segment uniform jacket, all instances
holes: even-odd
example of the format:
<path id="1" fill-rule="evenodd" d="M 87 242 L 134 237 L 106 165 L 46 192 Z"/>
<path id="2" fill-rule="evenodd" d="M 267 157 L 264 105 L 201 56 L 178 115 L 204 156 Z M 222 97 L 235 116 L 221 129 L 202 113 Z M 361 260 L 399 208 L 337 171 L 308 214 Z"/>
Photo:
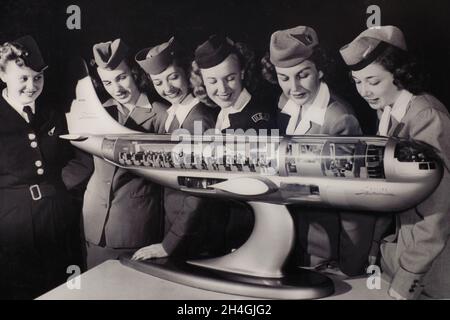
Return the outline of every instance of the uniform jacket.
<path id="1" fill-rule="evenodd" d="M 5 100 L 0 93 L 0 149 L 0 244 L 33 247 L 33 235 L 38 229 L 33 230 L 33 217 L 38 216 L 46 222 L 41 225 L 45 230 L 39 230 L 43 234 L 47 234 L 51 241 L 60 241 L 62 234 L 75 217 L 70 215 L 71 211 L 71 204 L 68 197 L 67 190 L 72 188 L 87 180 L 92 172 L 92 163 L 88 155 L 75 149 L 65 140 L 59 138 L 60 135 L 68 133 L 64 115 L 56 110 L 36 102 L 35 120 L 33 126 L 24 120 Z M 33 185 L 39 185 L 43 199 L 33 202 L 29 188 Z"/>
<path id="2" fill-rule="evenodd" d="M 193 248 L 193 237 L 198 236 L 199 228 L 198 224 L 201 223 L 201 216 L 205 200 L 174 189 L 165 188 L 164 193 L 165 225 L 165 235 L 162 244 L 164 248 L 169 255 L 177 254 L 178 255 L 188 255 L 198 248 Z M 199 101 L 191 110 L 179 127 L 188 130 L 192 135 L 194 132 L 194 121 L 201 121 L 202 125 L 202 132 L 214 127 L 217 114 L 217 110 L 207 106 Z"/>
<path id="3" fill-rule="evenodd" d="M 211 205 L 215 217 L 208 217 L 211 221 L 207 221 L 212 224 L 209 238 L 212 243 L 219 243 L 223 237 L 225 252 L 239 247 L 247 240 L 252 231 L 254 223 L 254 216 L 250 207 L 241 203 L 231 202 L 227 200 L 215 200 Z M 252 95 L 249 101 L 240 112 L 234 113 L 228 115 L 230 124 L 228 128 L 222 130 L 222 134 L 230 130 L 237 130 L 242 129 L 244 132 L 250 129 L 256 130 L 256 134 L 260 134 L 259 129 L 267 129 L 267 134 L 271 133 L 270 129 L 276 129 L 275 105 L 263 92 L 259 91 Z M 221 244 L 218 244 L 219 250 L 222 250 Z"/>
<path id="4" fill-rule="evenodd" d="M 362 274 L 367 263 L 369 250 L 372 243 L 372 236 L 374 220 L 372 216 L 356 212 L 318 208 L 308 208 L 304 206 L 293 205 L 289 206 L 294 218 L 298 236 L 297 250 L 294 249 L 299 265 L 316 266 L 326 262 L 338 261 L 340 269 L 346 274 L 352 276 Z M 320 91 L 322 95 L 320 104 L 314 101 L 310 110 L 316 113 L 311 119 L 305 133 L 306 135 L 317 134 L 322 134 L 334 136 L 347 135 L 361 135 L 362 133 L 359 123 L 350 105 L 329 91 L 327 87 L 321 87 Z M 279 101 L 278 115 L 277 119 L 280 130 L 280 134 L 285 135 L 291 116 L 281 111 L 289 100 L 282 94 Z M 328 101 L 324 98 L 329 97 Z M 301 113 L 299 116 L 301 121 Z"/>
<path id="5" fill-rule="evenodd" d="M 323 124 L 319 124 L 311 121 L 309 130 L 307 130 L 305 134 L 316 134 L 339 135 L 358 135 L 362 134 L 359 123 L 351 107 L 345 102 L 332 93 L 331 92 L 329 102 L 326 111 Z M 277 120 L 278 126 L 281 135 L 285 135 L 287 127 L 291 117 L 287 114 L 281 112 L 281 108 L 286 104 L 287 98 L 282 94 L 279 101 L 279 107 L 277 111 Z"/>
<path id="6" fill-rule="evenodd" d="M 229 115 L 230 127 L 221 131 L 225 133 L 227 129 L 235 129 L 233 130 L 242 129 L 245 131 L 249 129 L 254 129 L 258 132 L 259 129 L 271 129 L 276 128 L 275 113 L 272 109 L 275 107 L 269 103 L 261 98 L 255 93 L 247 104 L 242 110 L 243 111 Z"/>
<path id="7" fill-rule="evenodd" d="M 395 118 L 391 118 L 392 123 L 388 131 L 388 136 L 393 136 L 421 141 L 434 147 L 443 161 L 444 167 L 443 177 L 439 185 L 431 195 L 415 208 L 397 214 L 397 231 L 395 235 L 387 238 L 381 246 L 383 270 L 392 278 L 391 287 L 404 297 L 413 299 L 418 297 L 421 293 L 432 298 L 450 298 L 450 245 L 448 241 L 450 232 L 450 198 L 448 194 L 450 187 L 450 116 L 444 105 L 433 96 L 425 94 L 412 97 L 407 106 L 405 115 L 399 123 Z"/>
<path id="8" fill-rule="evenodd" d="M 115 166 L 97 157 L 94 156 L 95 170 L 88 184 L 84 198 L 83 211 L 83 217 L 85 237 L 87 241 L 97 245 L 106 246 L 112 248 L 136 248 L 160 241 L 162 228 L 161 211 L 161 187 L 133 174 L 129 171 Z M 135 107 L 124 124 L 128 128 L 145 132 L 158 132 L 162 128 L 167 106 L 154 102 L 151 107 Z M 105 109 L 117 120 L 118 112 L 117 107 L 110 106 Z"/>

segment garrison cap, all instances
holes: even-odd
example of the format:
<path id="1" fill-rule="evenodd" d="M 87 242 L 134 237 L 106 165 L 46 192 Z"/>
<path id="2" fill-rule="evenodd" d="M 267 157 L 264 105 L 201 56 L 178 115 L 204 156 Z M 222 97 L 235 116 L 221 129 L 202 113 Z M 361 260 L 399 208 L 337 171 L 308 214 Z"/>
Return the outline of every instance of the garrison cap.
<path id="1" fill-rule="evenodd" d="M 390 45 L 406 51 L 407 48 L 403 33 L 400 29 L 394 26 L 381 26 L 379 27 L 373 27 L 366 30 L 360 34 L 351 42 L 340 49 L 340 53 L 343 59 L 350 69 L 356 71 L 364 68 L 371 63 L 385 51 Z"/>
<path id="2" fill-rule="evenodd" d="M 44 70 L 48 67 L 44 61 L 38 46 L 34 38 L 28 35 L 22 37 L 11 42 L 13 44 L 20 48 L 24 51 L 21 57 L 24 61 L 26 66 L 37 72 L 40 72 Z"/>
<path id="3" fill-rule="evenodd" d="M 270 40 L 270 60 L 275 66 L 285 68 L 294 66 L 309 58 L 312 54 L 314 49 L 319 43 L 318 37 L 314 29 L 306 26 L 297 26 L 297 27 L 285 30 L 280 30 L 273 33 Z"/>
<path id="4" fill-rule="evenodd" d="M 195 55 L 194 59 L 200 68 L 205 69 L 213 67 L 217 65 L 226 59 L 228 55 L 234 52 L 234 43 L 229 38 L 219 35 L 211 35 L 209 39 L 197 47 L 195 51 Z"/>
<path id="5" fill-rule="evenodd" d="M 108 70 L 112 70 L 116 69 L 119 64 L 125 59 L 128 53 L 129 49 L 127 45 L 120 39 L 117 39 L 113 41 L 104 42 L 93 45 L 93 53 L 95 61 L 98 67 L 104 69 Z"/>
<path id="6" fill-rule="evenodd" d="M 150 48 L 146 48 L 138 52 L 135 57 L 135 60 L 146 73 L 154 75 L 158 74 L 164 71 L 167 67 L 171 65 L 179 53 L 180 47 L 176 40 L 172 37 L 168 41 L 154 47 Z"/>

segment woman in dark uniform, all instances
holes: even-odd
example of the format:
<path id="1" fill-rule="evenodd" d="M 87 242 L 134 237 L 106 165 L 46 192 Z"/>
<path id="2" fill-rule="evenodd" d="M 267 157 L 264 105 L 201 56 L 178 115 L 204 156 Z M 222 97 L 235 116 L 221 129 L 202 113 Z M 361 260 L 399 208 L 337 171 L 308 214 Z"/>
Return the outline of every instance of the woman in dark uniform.
<path id="1" fill-rule="evenodd" d="M 168 115 L 160 133 L 172 133 L 180 129 L 188 130 L 190 134 L 194 134 L 194 126 L 197 126 L 196 133 L 201 135 L 206 129 L 214 128 L 217 112 L 212 108 L 207 106 L 192 95 L 188 76 L 189 76 L 191 60 L 189 55 L 173 37 L 169 41 L 154 47 L 141 50 L 136 56 L 136 60 L 149 76 L 157 93 L 172 105 L 167 111 Z M 183 257 L 193 256 L 199 250 L 198 241 L 200 240 L 201 212 L 204 202 L 201 198 L 196 197 L 165 187 L 164 192 L 165 226 L 165 235 L 162 242 L 141 248 L 134 254 L 133 259 L 140 259 L 159 258 L 169 256 Z"/>
<path id="2" fill-rule="evenodd" d="M 448 274 L 450 266 L 450 200 L 448 193 L 450 186 L 450 146 L 449 142 L 450 132 L 450 116 L 445 106 L 437 99 L 424 91 L 424 76 L 415 60 L 407 50 L 405 39 L 401 30 L 393 26 L 383 26 L 365 30 L 350 43 L 339 50 L 350 70 L 358 92 L 379 115 L 378 135 L 397 137 L 421 141 L 433 146 L 442 160 L 444 168 L 443 177 L 439 185 L 429 197 L 416 207 L 396 214 L 396 233 L 387 237 L 381 241 L 381 265 L 383 272 L 390 282 L 389 294 L 396 299 L 410 299 L 425 298 L 450 299 L 450 278 Z M 383 229 L 375 231 L 376 235 L 383 235 Z M 382 227 L 383 223 L 377 222 L 377 227 Z M 375 245 L 380 240 L 375 237 Z"/>
<path id="3" fill-rule="evenodd" d="M 271 129 L 275 127 L 273 113 L 273 106 L 269 100 L 265 100 L 262 94 L 258 89 L 256 64 L 254 52 L 244 43 L 234 42 L 228 38 L 214 35 L 196 49 L 195 54 L 195 59 L 192 65 L 191 82 L 194 88 L 194 93 L 204 104 L 220 106 L 221 110 L 216 121 L 216 128 L 224 133 L 228 129 L 236 130 L 261 129 Z"/>
<path id="4" fill-rule="evenodd" d="M 2 124 L 0 130 L 0 256 L 1 275 L 0 294 L 13 299 L 30 299 L 55 287 L 67 279 L 66 268 L 72 263 L 68 248 L 69 227 L 78 221 L 66 189 L 73 187 L 88 177 L 91 171 L 88 162 L 77 167 L 73 148 L 58 136 L 67 132 L 64 114 L 46 105 L 41 105 L 37 100 L 44 88 L 44 71 L 47 67 L 36 43 L 32 37 L 26 36 L 11 42 L 4 43 L 0 48 L 0 70 L 1 78 L 5 85 L 0 98 L 0 120 Z"/>
<path id="5" fill-rule="evenodd" d="M 201 101 L 208 105 L 216 105 L 221 108 L 215 126 L 216 130 L 233 134 L 234 130 L 245 130 L 254 129 L 256 134 L 267 134 L 269 130 L 275 128 L 274 105 L 268 97 L 258 90 L 255 55 L 246 44 L 233 41 L 225 37 L 214 35 L 195 49 L 195 60 L 192 64 L 191 81 L 194 93 Z M 253 227 L 253 216 L 249 208 L 241 204 L 230 204 L 231 211 L 226 238 L 226 251 L 237 248 L 246 241 Z M 217 219 L 226 219 L 226 214 L 219 218 L 220 212 Z"/>
<path id="6" fill-rule="evenodd" d="M 328 67 L 331 63 L 321 47 L 315 30 L 306 26 L 298 26 L 290 29 L 277 31 L 272 34 L 270 42 L 270 54 L 262 59 L 264 77 L 271 83 L 280 85 L 282 92 L 278 105 L 278 124 L 281 134 L 295 135 L 322 134 L 334 136 L 345 135 L 361 135 L 361 131 L 359 123 L 350 105 L 332 92 L 327 83 L 330 72 Z M 315 267 L 325 272 L 350 275 L 355 275 L 364 273 L 371 244 L 374 217 L 370 215 L 316 208 L 290 206 L 296 223 L 299 250 L 295 252 L 296 256 L 301 252 L 299 264 Z"/>

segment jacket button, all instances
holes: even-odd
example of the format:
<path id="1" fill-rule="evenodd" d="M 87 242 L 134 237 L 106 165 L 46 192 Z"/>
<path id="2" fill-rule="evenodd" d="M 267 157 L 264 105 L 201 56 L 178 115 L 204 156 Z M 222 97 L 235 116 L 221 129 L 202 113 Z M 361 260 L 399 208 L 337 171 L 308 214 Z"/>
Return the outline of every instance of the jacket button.
<path id="1" fill-rule="evenodd" d="M 35 162 L 35 166 L 37 167 L 41 167 L 42 165 L 42 161 L 38 160 L 36 161 Z"/>
<path id="2" fill-rule="evenodd" d="M 32 141 L 30 144 L 30 145 L 32 148 L 36 148 L 37 146 L 37 142 L 36 141 Z"/>
<path id="3" fill-rule="evenodd" d="M 29 141 L 30 140 L 34 140 L 36 137 L 36 135 L 32 133 L 28 134 Z"/>
<path id="4" fill-rule="evenodd" d="M 37 171 L 38 176 L 39 175 L 43 175 L 44 174 L 44 170 L 41 168 L 40 167 Z"/>

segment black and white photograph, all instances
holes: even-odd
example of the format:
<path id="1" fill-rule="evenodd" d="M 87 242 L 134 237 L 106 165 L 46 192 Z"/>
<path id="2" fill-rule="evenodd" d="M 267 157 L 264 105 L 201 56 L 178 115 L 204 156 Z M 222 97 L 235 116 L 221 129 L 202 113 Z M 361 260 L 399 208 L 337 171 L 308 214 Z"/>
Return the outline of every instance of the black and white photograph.
<path id="1" fill-rule="evenodd" d="M 0 23 L 0 300 L 173 300 L 172 317 L 267 317 L 275 313 L 270 304 L 279 300 L 450 300 L 450 33 L 448 29 L 450 1 L 400 0 L 153 0 L 105 1 L 1 0 Z"/>

